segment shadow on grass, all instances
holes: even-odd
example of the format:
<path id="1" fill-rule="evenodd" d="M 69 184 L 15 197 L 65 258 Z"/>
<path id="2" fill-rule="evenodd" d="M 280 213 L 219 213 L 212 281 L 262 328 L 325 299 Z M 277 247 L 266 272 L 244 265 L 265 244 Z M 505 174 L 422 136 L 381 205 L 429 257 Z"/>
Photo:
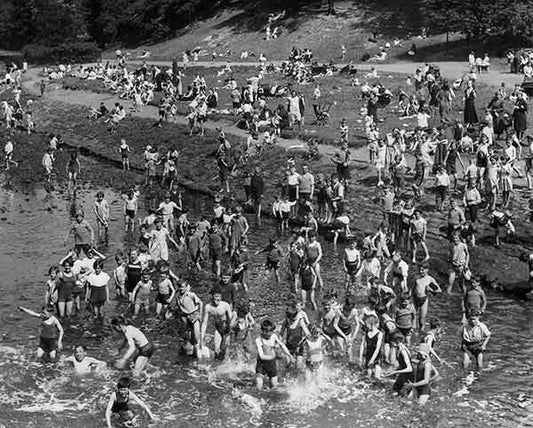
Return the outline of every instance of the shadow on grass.
<path id="1" fill-rule="evenodd" d="M 415 62 L 444 60 L 453 61 L 466 61 L 471 50 L 478 56 L 482 56 L 487 53 L 492 57 L 503 57 L 509 50 L 513 50 L 521 46 L 520 41 L 510 38 L 493 36 L 491 37 L 485 37 L 478 39 L 471 39 L 461 38 L 447 42 L 444 41 L 420 47 L 416 56 L 410 56 L 405 52 L 396 57 L 401 60 L 410 60 Z"/>

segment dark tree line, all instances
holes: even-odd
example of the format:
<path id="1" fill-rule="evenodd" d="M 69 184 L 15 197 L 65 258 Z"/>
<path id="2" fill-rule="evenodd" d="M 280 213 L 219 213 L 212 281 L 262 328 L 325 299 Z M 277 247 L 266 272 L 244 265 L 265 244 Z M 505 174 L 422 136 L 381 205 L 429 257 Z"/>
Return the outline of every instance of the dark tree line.
<path id="1" fill-rule="evenodd" d="M 28 44 L 51 46 L 74 42 L 94 42 L 100 47 L 119 45 L 133 46 L 143 43 L 148 43 L 172 37 L 181 29 L 192 23 L 226 7 L 241 7 L 246 11 L 252 11 L 256 14 L 282 8 L 305 15 L 306 6 L 322 4 L 324 12 L 335 13 L 335 0 L 302 0 L 249 0 L 238 3 L 234 0 L 38 0 L 0 0 L 0 48 L 19 49 Z M 525 40 L 533 39 L 533 0 L 354 0 L 370 10 L 382 11 L 386 7 L 394 18 L 400 37 L 406 21 L 401 22 L 400 15 L 408 16 L 410 29 L 425 26 L 431 33 L 446 32 L 459 32 L 472 39 L 485 35 L 503 35 Z M 382 27 L 386 14 L 380 16 L 384 17 L 376 19 L 372 26 Z"/>

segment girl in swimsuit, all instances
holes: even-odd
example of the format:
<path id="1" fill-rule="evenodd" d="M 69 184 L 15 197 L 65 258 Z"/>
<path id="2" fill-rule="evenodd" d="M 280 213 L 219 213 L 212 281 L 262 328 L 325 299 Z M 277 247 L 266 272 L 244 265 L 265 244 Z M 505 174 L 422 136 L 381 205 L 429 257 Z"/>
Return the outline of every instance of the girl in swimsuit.
<path id="1" fill-rule="evenodd" d="M 379 322 L 377 316 L 371 313 L 365 319 L 366 332 L 361 343 L 359 361 L 360 359 L 360 365 L 366 369 L 368 377 L 373 377 L 377 379 L 381 378 L 381 349 L 383 341 L 383 332 L 378 329 Z"/>
<path id="2" fill-rule="evenodd" d="M 37 351 L 37 357 L 41 358 L 46 354 L 48 354 L 51 360 L 55 360 L 57 355 L 57 351 L 62 349 L 62 343 L 64 332 L 60 322 L 44 307 L 40 313 L 33 311 L 23 307 L 19 307 L 20 310 L 31 316 L 36 317 L 41 319 L 41 323 L 40 342 Z"/>
<path id="3" fill-rule="evenodd" d="M 430 357 L 430 350 L 429 346 L 425 344 L 421 344 L 418 349 L 417 353 L 418 363 L 414 371 L 414 382 L 409 381 L 405 385 L 408 387 L 413 389 L 413 394 L 420 406 L 425 405 L 430 397 L 431 391 L 430 383 L 439 376 L 437 371 L 431 362 Z"/>

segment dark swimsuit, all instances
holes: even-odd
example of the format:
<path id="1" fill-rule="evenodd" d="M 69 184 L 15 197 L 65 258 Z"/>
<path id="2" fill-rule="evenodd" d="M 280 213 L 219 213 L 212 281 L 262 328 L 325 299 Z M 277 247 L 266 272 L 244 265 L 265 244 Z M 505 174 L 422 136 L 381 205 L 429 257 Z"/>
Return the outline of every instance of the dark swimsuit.
<path id="1" fill-rule="evenodd" d="M 76 286 L 76 278 L 74 274 L 72 276 L 60 275 L 58 282 L 58 302 L 68 302 L 72 301 L 72 297 L 73 291 Z"/>
<path id="2" fill-rule="evenodd" d="M 415 382 L 418 382 L 424 379 L 424 373 L 425 365 L 429 362 L 421 361 L 418 364 L 416 369 Z M 416 387 L 416 390 L 419 397 L 423 395 L 430 395 L 431 393 L 431 388 L 429 384 L 425 385 Z"/>
<path id="3" fill-rule="evenodd" d="M 413 381 L 413 373 L 411 372 L 409 373 L 400 373 L 397 378 L 393 386 L 393 391 L 397 393 L 401 396 L 407 396 L 409 392 L 404 389 L 405 383 Z M 398 370 L 402 370 L 407 368 L 407 361 L 406 361 L 403 353 L 400 354 L 398 361 Z M 409 352 L 407 348 L 405 348 L 407 351 L 409 357 Z"/>
<path id="4" fill-rule="evenodd" d="M 372 358 L 372 357 L 376 350 L 379 336 L 379 332 L 374 335 L 375 336 L 370 337 L 368 331 L 366 334 L 366 343 L 365 362 L 365 366 L 370 369 L 369 362 Z M 378 354 L 374 361 L 373 366 L 380 364 L 381 354 L 381 350 L 379 350 Z"/>

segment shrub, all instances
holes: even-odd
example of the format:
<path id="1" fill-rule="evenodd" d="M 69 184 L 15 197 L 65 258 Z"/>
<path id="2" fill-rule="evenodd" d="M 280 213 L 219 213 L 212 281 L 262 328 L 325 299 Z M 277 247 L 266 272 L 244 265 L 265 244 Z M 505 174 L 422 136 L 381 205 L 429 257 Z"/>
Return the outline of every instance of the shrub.
<path id="1" fill-rule="evenodd" d="M 38 64 L 78 63 L 91 62 L 99 60 L 101 56 L 101 51 L 95 43 L 91 42 L 71 42 L 53 46 L 48 46 L 37 44 L 29 44 L 24 46 L 22 50 L 22 55 L 25 60 L 31 63 Z"/>

